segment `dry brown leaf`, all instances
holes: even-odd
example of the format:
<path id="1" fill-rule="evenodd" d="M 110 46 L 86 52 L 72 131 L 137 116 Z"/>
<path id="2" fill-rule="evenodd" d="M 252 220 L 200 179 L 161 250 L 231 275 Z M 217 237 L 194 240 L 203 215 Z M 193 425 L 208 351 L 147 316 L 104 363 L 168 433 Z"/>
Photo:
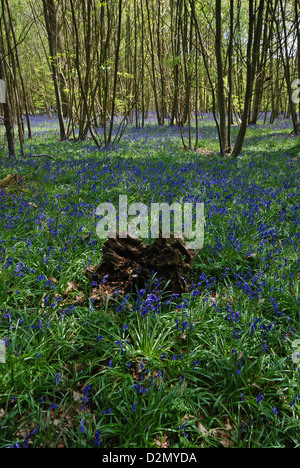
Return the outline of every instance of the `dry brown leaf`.
<path id="1" fill-rule="evenodd" d="M 55 278 L 51 276 L 49 276 L 48 279 L 50 281 L 55 285 L 59 284 L 58 283 L 58 280 Z"/>
<path id="2" fill-rule="evenodd" d="M 220 443 L 224 448 L 228 448 L 233 446 L 235 445 L 230 436 L 230 431 L 217 430 L 216 435 L 219 439 L 220 437 Z"/>
<path id="3" fill-rule="evenodd" d="M 182 421 L 188 421 L 186 420 L 196 419 L 196 417 L 192 415 L 187 414 L 186 413 L 182 419 Z"/>
<path id="4" fill-rule="evenodd" d="M 73 291 L 79 292 L 81 291 L 81 287 L 75 281 L 71 281 L 67 283 L 67 287 L 64 293 L 64 294 L 68 296 L 70 292 L 75 292 Z"/>
<path id="5" fill-rule="evenodd" d="M 81 401 L 82 397 L 83 396 L 79 393 L 75 391 L 73 391 L 73 400 L 76 401 Z"/>
<path id="6" fill-rule="evenodd" d="M 161 440 L 157 439 L 155 439 L 155 442 L 158 447 L 163 448 L 168 448 L 170 447 L 169 440 L 168 441 L 169 437 L 166 435 L 164 435 Z"/>
<path id="7" fill-rule="evenodd" d="M 197 428 L 202 435 L 205 436 L 209 433 L 208 432 L 206 428 L 199 422 L 197 425 Z"/>

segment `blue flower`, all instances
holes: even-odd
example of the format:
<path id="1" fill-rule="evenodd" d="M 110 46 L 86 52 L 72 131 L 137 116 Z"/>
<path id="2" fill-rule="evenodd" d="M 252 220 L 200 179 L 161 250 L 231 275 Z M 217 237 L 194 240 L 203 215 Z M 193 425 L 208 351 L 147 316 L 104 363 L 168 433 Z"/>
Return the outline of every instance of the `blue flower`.
<path id="1" fill-rule="evenodd" d="M 135 402 L 132 407 L 133 414 L 136 410 L 136 407 L 138 403 L 139 402 Z"/>
<path id="2" fill-rule="evenodd" d="M 82 391 L 85 396 L 85 401 L 83 402 L 88 403 L 88 397 L 90 389 L 90 385 L 88 383 L 82 390 Z"/>
<path id="3" fill-rule="evenodd" d="M 188 423 L 184 423 L 183 425 L 178 428 L 183 432 L 183 434 L 187 439 L 188 437 L 188 435 L 186 431 L 186 424 Z"/>
<path id="4" fill-rule="evenodd" d="M 259 405 L 261 404 L 263 399 L 264 399 L 263 394 L 263 392 L 260 392 L 258 395 L 256 400 L 258 405 Z"/>
<path id="5" fill-rule="evenodd" d="M 97 431 L 95 434 L 94 446 L 99 446 L 100 444 L 100 431 Z"/>
<path id="6" fill-rule="evenodd" d="M 59 383 L 61 374 L 59 373 L 57 373 L 55 377 L 55 384 L 58 384 Z"/>
<path id="7" fill-rule="evenodd" d="M 83 433 L 85 433 L 84 421 L 85 420 L 81 419 L 80 424 L 80 431 Z"/>

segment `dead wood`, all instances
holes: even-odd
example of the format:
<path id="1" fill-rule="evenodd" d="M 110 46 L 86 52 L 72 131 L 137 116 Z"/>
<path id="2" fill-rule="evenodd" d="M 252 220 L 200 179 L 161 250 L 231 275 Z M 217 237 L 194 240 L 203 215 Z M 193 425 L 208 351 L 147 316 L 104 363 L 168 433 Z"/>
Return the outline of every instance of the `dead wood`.
<path id="1" fill-rule="evenodd" d="M 188 291 L 188 281 L 191 271 L 192 264 L 200 250 L 194 251 L 188 250 L 183 238 L 169 238 L 171 239 L 158 238 L 150 245 L 145 244 L 142 240 L 128 233 L 126 238 L 121 238 L 118 232 L 116 238 L 110 238 L 103 244 L 102 253 L 103 260 L 98 264 L 91 267 L 87 267 L 84 271 L 85 276 L 92 281 L 95 288 L 94 295 L 94 299 L 99 294 L 106 295 L 110 295 L 117 291 L 121 294 L 133 293 L 138 289 L 144 288 L 147 283 L 153 276 L 156 272 L 158 278 L 162 279 L 162 284 L 168 283 L 167 289 L 172 292 L 180 294 Z"/>

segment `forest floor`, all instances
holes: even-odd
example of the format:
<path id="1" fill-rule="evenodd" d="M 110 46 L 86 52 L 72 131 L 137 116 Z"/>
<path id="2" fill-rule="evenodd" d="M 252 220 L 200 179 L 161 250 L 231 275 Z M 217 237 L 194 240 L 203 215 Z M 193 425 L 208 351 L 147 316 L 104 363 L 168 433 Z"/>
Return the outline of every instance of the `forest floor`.
<path id="1" fill-rule="evenodd" d="M 59 141 L 57 121 L 41 117 L 32 118 L 33 138 L 25 143 L 25 155 L 46 154 L 51 157 L 28 157 L 10 161 L 1 154 L 0 181 L 13 174 L 20 176 L 13 190 L 0 189 L 0 338 L 5 344 L 5 362 L 0 363 L 0 447 L 169 448 L 235 447 L 240 448 L 300 447 L 299 430 L 300 391 L 298 359 L 295 352 L 299 351 L 300 267 L 300 142 L 291 136 L 292 125 L 288 119 L 278 120 L 272 125 L 261 123 L 248 129 L 244 150 L 238 160 L 217 156 L 218 142 L 212 118 L 205 115 L 200 124 L 199 152 L 184 151 L 178 127 L 159 127 L 150 120 L 142 130 L 129 125 L 119 146 L 112 150 L 99 151 L 92 142 Z M 83 273 L 84 268 L 100 263 L 103 243 L 96 234 L 96 210 L 99 203 L 110 202 L 118 206 L 119 194 L 127 195 L 128 203 L 175 202 L 204 203 L 206 220 L 204 246 L 193 265 L 193 280 L 187 293 L 178 296 L 161 290 L 158 276 L 135 295 L 117 296 L 105 303 L 95 301 L 95 286 Z"/>

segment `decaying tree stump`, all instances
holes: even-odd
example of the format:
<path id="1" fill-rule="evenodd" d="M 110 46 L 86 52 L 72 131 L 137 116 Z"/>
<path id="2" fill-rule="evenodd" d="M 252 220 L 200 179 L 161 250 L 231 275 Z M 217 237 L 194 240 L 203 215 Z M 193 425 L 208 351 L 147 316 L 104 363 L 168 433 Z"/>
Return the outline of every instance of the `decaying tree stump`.
<path id="1" fill-rule="evenodd" d="M 187 249 L 183 238 L 174 238 L 169 239 L 159 238 L 154 241 L 152 245 L 147 245 L 138 238 L 127 232 L 127 238 L 120 238 L 117 232 L 117 237 L 109 239 L 102 245 L 103 259 L 99 264 L 92 267 L 87 267 L 84 271 L 85 276 L 92 281 L 94 285 L 98 284 L 99 292 L 106 295 L 110 295 L 116 291 L 120 294 L 125 294 L 136 291 L 136 286 L 140 289 L 144 287 L 148 281 L 152 278 L 154 273 L 165 283 L 169 282 L 167 289 L 174 293 L 182 293 L 188 290 L 187 282 L 192 263 L 198 254 L 199 250 L 192 251 Z"/>
<path id="2" fill-rule="evenodd" d="M 0 180 L 0 191 L 5 190 L 5 191 L 9 191 L 15 189 L 15 188 L 19 186 L 17 185 L 21 182 L 22 178 L 20 175 L 16 174 L 10 175 L 12 174 L 8 174 L 3 180 Z"/>

